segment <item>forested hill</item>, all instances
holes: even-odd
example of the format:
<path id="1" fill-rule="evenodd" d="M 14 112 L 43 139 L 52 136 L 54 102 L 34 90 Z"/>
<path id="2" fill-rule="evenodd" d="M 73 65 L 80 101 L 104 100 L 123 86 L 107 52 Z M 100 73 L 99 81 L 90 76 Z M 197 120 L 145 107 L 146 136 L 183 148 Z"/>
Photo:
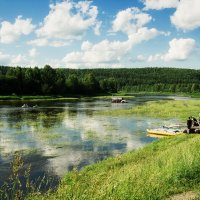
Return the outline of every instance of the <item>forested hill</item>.
<path id="1" fill-rule="evenodd" d="M 37 95 L 41 94 L 46 95 L 59 95 L 82 94 L 93 94 L 115 92 L 122 90 L 128 92 L 139 92 L 143 91 L 152 92 L 190 92 L 188 93 L 200 92 L 200 70 L 172 68 L 132 68 L 110 69 L 62 69 L 64 68 L 55 69 L 47 65 L 43 68 L 32 68 L 10 67 L 0 66 L 0 95 L 9 95 L 13 94 L 22 95 Z"/>

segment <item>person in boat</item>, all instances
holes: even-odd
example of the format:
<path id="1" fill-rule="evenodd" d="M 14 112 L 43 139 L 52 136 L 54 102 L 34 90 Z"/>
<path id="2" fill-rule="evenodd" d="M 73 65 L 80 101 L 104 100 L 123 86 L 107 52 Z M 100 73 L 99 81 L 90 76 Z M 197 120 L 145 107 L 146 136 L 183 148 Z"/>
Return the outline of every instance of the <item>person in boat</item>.
<path id="1" fill-rule="evenodd" d="M 192 127 L 193 125 L 193 118 L 191 117 L 189 117 L 187 121 L 187 127 L 189 131 L 189 133 L 192 133 L 193 131 Z"/>
<path id="2" fill-rule="evenodd" d="M 21 107 L 24 108 L 28 108 L 28 104 L 25 104 Z"/>
<path id="3" fill-rule="evenodd" d="M 196 118 L 194 117 L 192 117 L 193 119 L 194 126 L 199 126 L 199 124 Z"/>

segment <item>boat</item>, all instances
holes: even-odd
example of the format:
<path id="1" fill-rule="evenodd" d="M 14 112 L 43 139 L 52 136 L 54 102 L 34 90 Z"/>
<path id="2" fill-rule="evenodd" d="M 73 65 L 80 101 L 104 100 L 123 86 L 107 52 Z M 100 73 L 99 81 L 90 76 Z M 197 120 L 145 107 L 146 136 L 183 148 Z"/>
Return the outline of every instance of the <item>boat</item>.
<path id="1" fill-rule="evenodd" d="M 28 104 L 24 104 L 24 105 L 20 107 L 24 108 L 28 108 L 29 107 Z"/>
<path id="2" fill-rule="evenodd" d="M 121 97 L 112 97 L 112 103 L 127 103 L 127 101 Z"/>
<path id="3" fill-rule="evenodd" d="M 181 135 L 186 134 L 181 131 L 177 130 L 172 130 L 158 129 L 147 129 L 147 133 L 150 135 L 155 135 L 168 136 L 172 136 Z"/>

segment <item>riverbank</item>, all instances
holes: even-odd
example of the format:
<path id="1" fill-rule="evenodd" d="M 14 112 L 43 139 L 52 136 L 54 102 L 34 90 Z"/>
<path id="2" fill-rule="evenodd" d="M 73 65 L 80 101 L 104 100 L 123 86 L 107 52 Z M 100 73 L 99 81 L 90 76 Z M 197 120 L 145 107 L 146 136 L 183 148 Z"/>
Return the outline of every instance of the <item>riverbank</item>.
<path id="1" fill-rule="evenodd" d="M 140 92 L 132 93 L 120 91 L 121 92 L 109 94 L 108 93 L 95 95 L 96 94 L 90 95 L 83 95 L 77 94 L 77 95 L 59 96 L 48 96 L 36 95 L 32 96 L 24 95 L 1 95 L 0 97 L 0 101 L 9 100 L 27 100 L 31 101 L 44 100 L 75 100 L 83 98 L 102 99 L 110 99 L 114 96 L 117 96 L 122 97 L 126 99 L 128 99 L 140 96 L 178 96 L 196 98 L 200 98 L 200 93 L 176 93 L 176 94 L 164 92 Z"/>
<path id="2" fill-rule="evenodd" d="M 132 95 L 121 94 L 117 94 L 111 95 L 106 94 L 104 95 L 91 96 L 85 95 L 86 96 L 80 95 L 73 95 L 65 97 L 66 96 L 18 96 L 14 95 L 6 96 L 0 96 L 0 101 L 41 101 L 39 100 L 46 101 L 55 101 L 72 100 L 89 99 L 104 99 L 111 100 L 113 96 L 119 96 L 126 99 L 134 98 L 134 96 Z"/>
<path id="3" fill-rule="evenodd" d="M 55 100 L 77 100 L 80 98 L 76 97 L 70 97 L 54 96 L 22 96 L 13 95 L 9 96 L 0 96 L 0 101 L 13 101 L 11 100 L 16 101 L 33 101 L 44 100 L 42 101 L 47 100 L 45 101 L 52 100 L 50 101 Z"/>
<path id="4" fill-rule="evenodd" d="M 148 145 L 141 149 L 124 154 L 115 158 L 111 158 L 96 164 L 87 167 L 79 172 L 75 170 L 67 174 L 62 180 L 57 190 L 55 191 L 50 191 L 45 194 L 32 193 L 27 199 L 75 199 L 153 199 L 165 199 L 176 194 L 181 194 L 189 191 L 193 195 L 200 198 L 200 193 L 198 192 L 200 188 L 200 156 L 199 152 L 200 144 L 200 135 L 187 135 L 181 136 L 161 139 Z"/>

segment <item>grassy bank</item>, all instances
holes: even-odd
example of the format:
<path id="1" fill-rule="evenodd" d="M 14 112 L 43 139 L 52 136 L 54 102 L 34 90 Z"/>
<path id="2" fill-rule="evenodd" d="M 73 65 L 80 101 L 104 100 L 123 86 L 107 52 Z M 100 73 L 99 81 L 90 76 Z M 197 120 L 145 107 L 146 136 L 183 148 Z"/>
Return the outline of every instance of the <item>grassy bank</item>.
<path id="1" fill-rule="evenodd" d="M 147 102 L 143 105 L 137 106 L 132 107 L 134 108 L 119 110 L 114 110 L 110 111 L 100 112 L 100 114 L 111 115 L 117 115 L 115 116 L 122 115 L 133 115 L 131 114 L 143 115 L 152 117 L 167 118 L 171 118 L 176 117 L 174 118 L 179 118 L 183 121 L 187 120 L 188 116 L 194 116 L 198 117 L 198 115 L 200 111 L 200 101 L 192 100 L 162 100 L 158 101 L 153 101 Z"/>
<path id="2" fill-rule="evenodd" d="M 17 101 L 15 100 L 21 101 L 25 100 L 26 101 L 31 101 L 46 100 L 52 100 L 50 101 L 55 100 L 76 100 L 79 98 L 75 97 L 70 97 L 54 96 L 18 96 L 13 95 L 9 96 L 0 96 L 0 101 L 11 100 Z"/>
<path id="3" fill-rule="evenodd" d="M 94 96 L 96 95 L 90 95 L 92 96 L 87 95 L 83 96 L 84 95 L 73 95 L 65 97 L 63 96 L 19 96 L 15 95 L 5 96 L 0 96 L 0 101 L 9 100 L 29 100 L 33 101 L 42 100 L 74 100 L 87 98 L 92 99 L 107 99 L 111 100 L 112 98 L 112 96 L 117 96 L 122 97 L 127 99 L 134 98 L 134 96 L 132 95 L 120 94 L 116 93 L 118 94 L 112 94 L 114 95 L 109 94 L 105 94 Z"/>
<path id="4" fill-rule="evenodd" d="M 50 191 L 44 195 L 38 194 L 32 194 L 26 199 L 109 199 L 152 199 L 165 199 L 179 193 L 187 192 L 200 198 L 200 194 L 198 192 L 200 188 L 200 156 L 199 152 L 200 146 L 200 135 L 187 135 L 183 136 L 162 139 L 151 144 L 142 149 L 136 151 L 130 152 L 116 158 L 112 158 L 91 166 L 86 167 L 85 169 L 79 172 L 75 171 L 69 173 L 63 178 L 61 183 L 56 191 Z"/>
<path id="5" fill-rule="evenodd" d="M 196 92 L 195 93 L 187 92 L 175 92 L 177 93 L 169 92 L 161 92 L 163 91 L 157 92 L 147 92 L 143 91 L 139 92 L 123 91 L 120 91 L 116 94 L 120 94 L 118 95 L 123 94 L 124 96 L 127 95 L 142 96 L 178 96 L 187 97 L 196 98 L 200 98 L 200 93 Z"/>

